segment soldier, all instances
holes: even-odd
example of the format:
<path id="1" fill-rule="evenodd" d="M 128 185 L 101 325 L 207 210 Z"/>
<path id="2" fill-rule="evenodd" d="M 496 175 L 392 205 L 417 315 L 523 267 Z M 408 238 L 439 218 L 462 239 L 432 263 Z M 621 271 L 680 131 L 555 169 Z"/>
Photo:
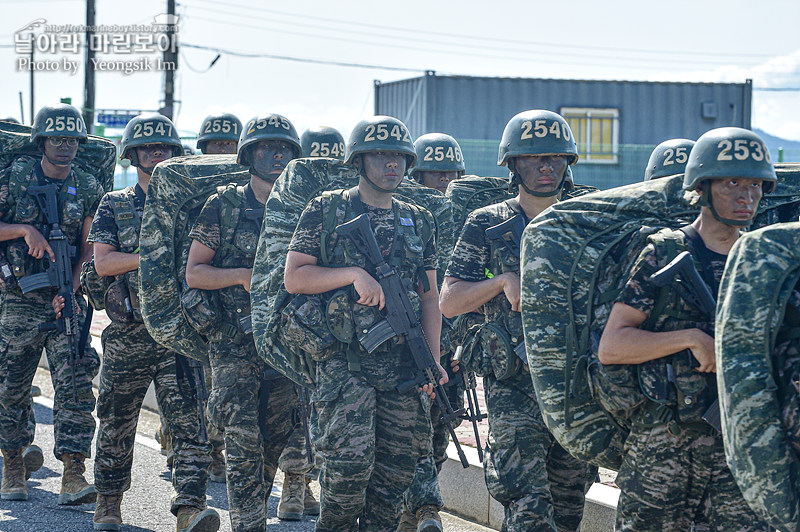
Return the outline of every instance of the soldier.
<path id="1" fill-rule="evenodd" d="M 486 481 L 490 494 L 504 505 L 505 515 L 502 530 L 578 530 L 582 518 L 585 492 L 594 477 L 594 469 L 569 455 L 555 440 L 546 427 L 541 415 L 529 372 L 518 359 L 514 349 L 523 340 L 520 310 L 520 259 L 503 243 L 487 238 L 487 229 L 520 215 L 525 223 L 557 201 L 564 186 L 568 166 L 578 161 L 577 149 L 568 124 L 559 114 L 542 110 L 529 110 L 514 116 L 505 127 L 499 149 L 498 165 L 510 167 L 512 185 L 520 185 L 516 198 L 475 210 L 469 216 L 454 249 L 445 277 L 439 303 L 445 317 L 454 317 L 483 307 L 485 324 L 481 330 L 482 345 L 490 346 L 473 359 L 487 359 L 486 366 L 496 369 L 484 373 L 484 385 L 489 421 L 489 434 L 485 463 Z"/>
<path id="2" fill-rule="evenodd" d="M 282 520 L 300 520 L 305 515 L 319 515 L 320 505 L 310 489 L 310 481 L 318 475 L 313 461 L 309 461 L 305 449 L 305 433 L 300 430 L 295 430 L 281 455 L 278 463 L 279 467 L 284 473 L 284 483 L 280 501 L 277 508 L 277 517 Z M 299 137 L 303 157 L 327 157 L 344 160 L 345 144 L 341 133 L 332 127 L 318 126 L 307 130 Z"/>
<path id="3" fill-rule="evenodd" d="M 701 313 L 668 287 L 662 292 L 649 278 L 683 247 L 692 254 L 702 279 L 716 296 L 727 257 L 741 230 L 751 224 L 763 193 L 772 191 L 777 180 L 764 143 L 755 133 L 739 128 L 719 128 L 703 134 L 691 150 L 685 170 L 683 189 L 697 191 L 701 198 L 701 212 L 694 222 L 676 231 L 662 230 L 644 247 L 630 273 L 629 280 L 613 306 L 599 343 L 598 356 L 602 364 L 638 364 L 639 384 L 648 400 L 634 415 L 617 481 L 621 491 L 617 514 L 617 530 L 687 530 L 691 528 L 719 530 L 768 530 L 746 503 L 726 463 L 721 434 L 703 419 L 717 398 L 713 313 Z"/>
<path id="4" fill-rule="evenodd" d="M 190 288 L 217 292 L 222 323 L 209 338 L 209 358 L 215 385 L 207 404 L 210 420 L 223 430 L 227 457 L 227 486 L 232 528 L 236 531 L 262 531 L 266 528 L 267 503 L 276 471 L 278 459 L 293 430 L 292 413 L 298 403 L 298 395 L 293 383 L 267 366 L 257 354 L 250 325 L 250 279 L 266 201 L 275 181 L 290 160 L 300 155 L 299 139 L 290 121 L 277 113 L 252 118 L 246 125 L 239 140 L 237 162 L 250 168 L 251 178 L 247 186 L 228 185 L 209 197 L 202 209 L 190 234 L 192 241 L 187 262 L 186 281 Z"/>
<path id="5" fill-rule="evenodd" d="M 413 482 L 404 495 L 403 510 L 397 532 L 404 532 L 441 532 L 442 526 L 439 510 L 444 506 L 438 482 L 438 474 L 447 458 L 447 448 L 449 441 L 448 431 L 443 421 L 438 405 L 431 404 L 432 439 L 433 455 L 419 457 Z M 416 155 L 416 162 L 409 172 L 410 177 L 428 187 L 444 193 L 449 182 L 462 176 L 465 172 L 465 165 L 460 147 L 453 137 L 439 133 L 431 133 L 419 137 L 414 143 Z M 449 358 L 453 354 L 450 349 L 445 349 L 443 333 L 441 364 L 449 364 Z M 456 408 L 453 398 L 450 403 Z"/>
<path id="6" fill-rule="evenodd" d="M 173 438 L 174 452 L 173 486 L 175 491 L 170 512 L 177 515 L 177 532 L 218 530 L 220 516 L 212 509 L 206 509 L 207 470 L 210 462 L 210 445 L 201 434 L 201 422 L 196 407 L 196 400 L 176 376 L 176 354 L 155 342 L 146 329 L 140 314 L 138 293 L 139 235 L 146 196 L 153 170 L 159 162 L 181 154 L 183 148 L 175 126 L 168 118 L 156 113 L 138 115 L 126 125 L 121 141 L 121 158 L 128 159 L 137 170 L 138 184 L 103 196 L 92 225 L 88 240 L 94 243 L 94 264 L 98 275 L 115 279 L 105 294 L 107 314 L 113 320 L 102 332 L 103 357 L 98 404 L 100 423 L 95 466 L 95 480 L 98 493 L 93 525 L 95 530 L 119 530 L 122 522 L 120 506 L 123 494 L 130 486 L 135 430 L 143 399 L 150 383 L 154 383 L 158 404 Z"/>
<path id="7" fill-rule="evenodd" d="M 412 481 L 417 457 L 430 454 L 429 400 L 414 387 L 402 394 L 397 387 L 409 379 L 411 356 L 395 337 L 377 346 L 370 355 L 358 341 L 317 364 L 317 387 L 312 396 L 317 419 L 314 438 L 317 452 L 324 460 L 321 476 L 322 506 L 315 530 L 394 530 L 397 526 L 402 495 Z M 287 254 L 284 282 L 289 293 L 321 294 L 342 288 L 354 291 L 348 305 L 340 305 L 328 319 L 336 321 L 358 317 L 359 330 L 379 321 L 385 303 L 383 290 L 370 272 L 374 267 L 366 264 L 365 252 L 353 246 L 349 239 L 331 232 L 327 250 L 321 250 L 321 233 L 327 212 L 333 214 L 337 224 L 353 219 L 360 210 L 369 218 L 380 249 L 409 290 L 409 297 L 419 304 L 422 327 L 434 357 L 438 361 L 441 315 L 438 309 L 434 223 L 430 212 L 399 200 L 392 195 L 416 157 L 407 129 L 398 119 L 379 115 L 356 124 L 347 146 L 346 162 L 360 169 L 359 183 L 354 189 L 329 193 L 313 199 L 302 214 Z M 442 385 L 447 381 L 443 368 L 439 367 Z M 331 261 L 318 265 L 323 256 L 330 257 Z M 432 385 L 427 383 L 422 390 L 431 393 Z"/>
<path id="8" fill-rule="evenodd" d="M 326 157 L 340 160 L 344 160 L 345 154 L 345 146 L 344 139 L 340 132 L 334 128 L 327 126 L 319 126 L 310 128 L 303 133 L 300 139 L 303 156 L 312 158 L 319 157 Z"/>
<path id="9" fill-rule="evenodd" d="M 29 426 L 31 384 L 42 350 L 46 349 L 55 391 L 54 408 L 55 456 L 65 464 L 58 504 L 75 505 L 95 501 L 95 490 L 84 478 L 84 459 L 90 456 L 95 424 L 91 413 L 96 403 L 90 383 L 100 364 L 94 349 L 88 347 L 73 367 L 69 368 L 70 344 L 65 334 L 54 330 L 40 331 L 38 327 L 52 320 L 51 308 L 58 289 L 46 287 L 23 294 L 19 286 L 12 286 L 4 295 L 0 317 L 0 365 L 7 370 L 0 391 L 0 445 L 4 458 L 3 478 L 1 496 L 7 500 L 28 500 L 26 480 L 29 475 L 22 454 L 31 443 L 32 433 Z M 87 140 L 86 128 L 80 111 L 69 105 L 44 106 L 36 115 L 31 133 L 31 141 L 39 145 L 43 155 L 40 161 L 25 163 L 18 160 L 0 174 L 0 241 L 7 242 L 6 252 L 16 279 L 43 272 L 45 259 L 55 261 L 54 251 L 44 236 L 50 229 L 42 208 L 28 190 L 29 186 L 56 186 L 58 191 L 57 213 L 61 229 L 77 252 L 72 260 L 73 285 L 77 293 L 82 263 L 91 259 L 92 249 L 86 238 L 103 189 L 96 177 L 71 166 L 79 145 Z M 87 303 L 78 295 L 75 299 L 78 320 L 84 320 Z"/>
<path id="10" fill-rule="evenodd" d="M 681 174 L 683 174 L 692 148 L 696 142 L 691 140 L 678 138 L 665 141 L 659 144 L 653 151 L 650 156 L 645 172 L 644 181 Z"/>
<path id="11" fill-rule="evenodd" d="M 411 177 L 426 186 L 445 193 L 450 182 L 463 176 L 465 172 L 465 165 L 460 147 L 456 140 L 451 136 L 439 133 L 431 133 L 420 136 L 415 142 L 415 147 L 417 158 L 415 165 L 410 171 Z"/>
<path id="12" fill-rule="evenodd" d="M 239 119 L 235 116 L 229 113 L 219 113 L 207 116 L 201 125 L 197 140 L 197 149 L 204 154 L 233 154 L 237 152 L 237 145 L 242 129 L 242 125 Z"/>

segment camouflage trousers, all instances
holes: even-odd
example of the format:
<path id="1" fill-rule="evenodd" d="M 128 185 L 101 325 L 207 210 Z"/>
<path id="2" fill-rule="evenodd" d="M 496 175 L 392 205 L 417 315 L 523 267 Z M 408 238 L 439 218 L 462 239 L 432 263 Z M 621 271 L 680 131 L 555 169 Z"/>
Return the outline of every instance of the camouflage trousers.
<path id="1" fill-rule="evenodd" d="M 770 530 L 747 505 L 726 463 L 721 436 L 714 434 L 714 429 L 704 424 L 671 424 L 661 424 L 654 426 L 635 422 L 625 444 L 625 455 L 616 482 L 621 491 L 617 512 L 616 529 L 622 531 L 683 531 L 692 529 L 696 531 L 765 531 Z"/>
<path id="2" fill-rule="evenodd" d="M 317 459 L 316 454 L 313 450 L 313 443 L 312 446 L 312 461 L 309 461 L 306 450 L 305 443 L 305 435 L 301 424 L 293 432 L 282 453 L 279 459 L 278 466 L 284 473 L 292 475 L 311 475 L 313 470 L 319 467 L 316 465 Z"/>
<path id="3" fill-rule="evenodd" d="M 97 491 L 104 494 L 122 493 L 130 488 L 136 426 L 144 397 L 151 381 L 154 385 L 158 404 L 172 436 L 174 459 L 172 479 L 173 489 L 171 512 L 177 515 L 179 506 L 189 506 L 201 509 L 206 507 L 207 470 L 211 462 L 211 446 L 201 435 L 201 422 L 198 413 L 195 391 L 185 382 L 179 383 L 176 377 L 175 353 L 156 343 L 142 324 L 121 324 L 113 322 L 102 332 L 103 352 L 103 364 L 100 375 L 100 389 L 97 408 L 100 425 L 96 448 L 95 483 Z"/>
<path id="4" fill-rule="evenodd" d="M 207 427 L 206 425 L 208 439 L 212 446 L 213 451 L 220 452 L 224 450 L 224 437 L 222 431 L 207 419 Z M 213 381 L 210 366 L 204 366 L 204 371 L 206 388 L 210 394 L 213 387 Z M 159 409 L 160 422 L 161 426 L 160 430 L 163 432 L 168 426 L 167 422 L 162 412 Z M 207 407 L 207 401 L 205 403 Z"/>
<path id="5" fill-rule="evenodd" d="M 364 531 L 372 532 L 395 531 L 398 523 L 403 493 L 412 482 L 418 457 L 430 455 L 431 435 L 428 400 L 417 389 L 401 395 L 394 388 L 380 389 L 348 371 L 346 361 L 335 358 L 317 366 L 318 384 L 313 396 L 316 420 L 312 437 L 323 462 L 320 478 L 321 494 L 321 512 L 316 524 L 315 531 Z"/>
<path id="6" fill-rule="evenodd" d="M 263 532 L 266 527 L 268 499 L 270 495 L 279 457 L 293 430 L 292 414 L 299 400 L 294 383 L 283 377 L 264 380 L 265 364 L 258 356 L 251 336 L 242 346 L 230 341 L 210 342 L 209 356 L 214 382 L 207 410 L 211 421 L 223 430 L 226 452 L 227 489 L 232 530 L 236 532 Z M 265 409 L 268 439 L 264 439 L 259 427 L 259 411 Z M 266 405 L 261 404 L 266 395 Z"/>
<path id="7" fill-rule="evenodd" d="M 447 458 L 447 448 L 449 441 L 449 433 L 445 424 L 442 420 L 441 413 L 437 403 L 433 401 L 430 408 L 433 439 L 432 443 L 433 453 L 422 457 L 417 460 L 414 478 L 411 484 L 404 494 L 403 499 L 405 507 L 414 515 L 421 506 L 432 505 L 440 509 L 444 506 L 438 480 L 438 474 Z M 452 404 L 453 408 L 458 409 L 458 405 Z"/>
<path id="8" fill-rule="evenodd" d="M 596 476 L 597 469 L 573 457 L 560 446 L 548 430 L 542 418 L 529 375 L 523 371 L 510 379 L 500 382 L 492 375 L 483 377 L 489 424 L 489 430 L 484 466 L 486 483 L 489 493 L 505 507 L 502 531 L 554 530 L 563 531 L 579 531 L 584 509 L 585 495 Z"/>
<path id="9" fill-rule="evenodd" d="M 55 444 L 54 453 L 59 460 L 63 453 L 79 453 L 87 457 L 91 456 L 91 442 L 96 428 L 92 414 L 95 404 L 91 381 L 99 369 L 99 356 L 87 343 L 84 358 L 75 369 L 76 401 L 73 395 L 72 371 L 69 365 L 69 345 L 66 336 L 55 331 L 39 332 L 37 325 L 53 321 L 55 317 L 51 305 L 55 292 L 42 290 L 24 296 L 17 290 L 6 292 L 0 313 L 0 372 L 3 376 L 0 386 L 0 449 L 15 450 L 29 445 L 32 441 L 31 418 L 31 386 L 43 348 L 46 352 L 54 389 L 54 424 Z M 86 303 L 79 297 L 79 319 L 85 316 Z"/>

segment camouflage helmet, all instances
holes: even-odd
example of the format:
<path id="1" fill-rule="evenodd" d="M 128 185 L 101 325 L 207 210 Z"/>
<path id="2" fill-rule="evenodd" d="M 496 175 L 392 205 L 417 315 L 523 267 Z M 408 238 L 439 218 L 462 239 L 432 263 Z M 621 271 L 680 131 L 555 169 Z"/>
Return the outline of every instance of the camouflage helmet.
<path id="1" fill-rule="evenodd" d="M 31 132 L 31 141 L 36 142 L 39 138 L 50 137 L 66 137 L 77 138 L 82 143 L 88 139 L 87 130 L 83 117 L 78 109 L 74 106 L 62 103 L 50 106 L 44 106 L 37 113 L 34 119 Z"/>
<path id="2" fill-rule="evenodd" d="M 545 110 L 529 110 L 517 114 L 509 120 L 504 130 L 498 151 L 498 166 L 506 166 L 510 158 L 526 155 L 565 155 L 568 159 L 568 165 L 576 164 L 578 157 L 577 147 L 570 128 L 565 119 L 559 114 Z"/>
<path id="3" fill-rule="evenodd" d="M 184 149 L 176 127 L 170 119 L 158 113 L 143 113 L 130 120 L 124 129 L 121 141 L 121 154 L 120 159 L 127 159 L 131 161 L 131 166 L 139 166 L 138 158 L 135 147 L 151 144 L 162 144 L 171 146 L 173 150 L 173 156 L 183 155 Z"/>
<path id="4" fill-rule="evenodd" d="M 360 121 L 352 130 L 348 144 L 345 162 L 352 165 L 355 155 L 380 151 L 395 152 L 405 154 L 407 160 L 406 171 L 414 165 L 416 160 L 416 152 L 407 128 L 401 121 L 393 117 L 380 115 L 376 115 L 370 118 Z"/>
<path id="5" fill-rule="evenodd" d="M 295 158 L 300 157 L 302 153 L 299 137 L 292 123 L 282 115 L 273 113 L 260 115 L 250 119 L 242 130 L 239 138 L 237 152 L 237 163 L 247 166 L 251 164 L 247 157 L 248 148 L 262 140 L 276 140 L 288 142 L 293 148 Z"/>
<path id="6" fill-rule="evenodd" d="M 688 139 L 679 138 L 665 141 L 659 144 L 653 151 L 650 156 L 646 169 L 644 179 L 645 181 L 674 175 L 683 174 L 692 148 L 696 143 Z"/>
<path id="7" fill-rule="evenodd" d="M 414 176 L 415 173 L 424 171 L 443 172 L 456 171 L 460 177 L 465 173 L 465 164 L 459 144 L 452 136 L 441 133 L 429 133 L 418 137 L 414 143 L 416 155 L 416 163 L 409 171 L 409 175 Z"/>
<path id="8" fill-rule="evenodd" d="M 345 154 L 345 143 L 342 134 L 334 128 L 326 126 L 320 126 L 308 129 L 300 136 L 300 141 L 303 157 L 329 157 L 344 160 Z"/>
<path id="9" fill-rule="evenodd" d="M 773 191 L 777 181 L 777 177 L 768 148 L 762 139 L 752 131 L 736 127 L 724 127 L 708 131 L 699 138 L 692 149 L 685 169 L 683 189 L 694 190 L 698 189 L 703 181 L 711 179 L 739 178 L 764 180 L 763 191 L 768 194 Z"/>
<path id="10" fill-rule="evenodd" d="M 207 116 L 201 125 L 197 140 L 196 148 L 205 153 L 207 143 L 212 140 L 231 141 L 238 143 L 240 135 L 242 131 L 242 123 L 237 117 L 229 113 L 220 113 Z"/>

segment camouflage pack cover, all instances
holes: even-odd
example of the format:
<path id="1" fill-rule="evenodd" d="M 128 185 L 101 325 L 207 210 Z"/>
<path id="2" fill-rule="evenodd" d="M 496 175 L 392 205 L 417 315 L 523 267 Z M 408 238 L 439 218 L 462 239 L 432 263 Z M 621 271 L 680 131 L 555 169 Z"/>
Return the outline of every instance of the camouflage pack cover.
<path id="1" fill-rule="evenodd" d="M 522 311 L 529 365 L 545 423 L 563 447 L 575 456 L 602 467 L 618 469 L 622 456 L 622 447 L 627 433 L 626 420 L 613 416 L 599 405 L 585 367 L 596 360 L 596 346 L 613 302 L 608 294 L 627 276 L 632 256 L 625 251 L 643 248 L 647 236 L 664 227 L 677 228 L 693 220 L 699 211 L 697 194 L 682 190 L 683 174 L 672 177 L 601 191 L 557 204 L 540 215 L 528 226 L 523 237 L 522 256 Z M 797 171 L 798 165 L 778 166 L 779 183 L 775 193 L 762 200 L 756 222 L 764 224 L 776 221 L 779 210 L 793 210 L 800 196 L 800 182 Z"/>
<path id="2" fill-rule="evenodd" d="M 589 352 L 593 330 L 601 319 L 603 326 L 607 315 L 595 316 L 593 310 L 603 292 L 597 285 L 605 279 L 605 269 L 620 269 L 618 255 L 609 252 L 619 244 L 626 245 L 630 236 L 636 234 L 643 225 L 652 226 L 654 231 L 661 227 L 679 227 L 696 216 L 700 208 L 693 205 L 700 198 L 694 193 L 683 193 L 682 175 L 598 192 L 556 204 L 533 220 L 526 229 L 522 240 L 521 307 L 529 366 L 545 423 L 562 446 L 575 456 L 600 466 L 618 469 L 627 430 L 612 419 L 593 398 L 586 372 L 576 372 L 580 358 Z"/>
<path id="3" fill-rule="evenodd" d="M 324 191 L 353 187 L 358 183 L 359 175 L 355 168 L 335 159 L 323 158 L 291 160 L 276 182 L 267 202 L 261 236 L 258 246 L 251 284 L 252 318 L 254 337 L 259 354 L 273 367 L 298 384 L 313 387 L 313 362 L 301 355 L 298 349 L 281 344 L 276 333 L 281 311 L 291 298 L 283 285 L 285 259 L 288 247 L 301 213 L 309 201 Z M 452 249 L 452 214 L 446 196 L 405 178 L 396 192 L 402 197 L 430 210 L 435 218 L 441 243 L 438 250 L 441 276 Z"/>
<path id="4" fill-rule="evenodd" d="M 721 417 L 727 462 L 748 504 L 773 526 L 783 530 L 797 530 L 800 526 L 800 461 L 790 442 L 782 417 L 779 380 L 774 372 L 780 365 L 774 354 L 777 332 L 783 321 L 787 302 L 800 276 L 800 223 L 788 223 L 767 227 L 741 237 L 731 251 L 721 283 L 716 320 L 715 340 Z"/>
<path id="5" fill-rule="evenodd" d="M 800 214 L 800 163 L 778 163 L 774 165 L 778 179 L 775 190 L 762 198 L 759 208 L 759 212 L 751 227 L 751 231 L 775 223 L 797 221 Z"/>
<path id="6" fill-rule="evenodd" d="M 230 183 L 245 184 L 251 177 L 246 168 L 236 164 L 236 154 L 230 155 L 205 155 L 176 157 L 160 163 L 156 168 L 149 184 L 140 236 L 140 296 L 141 312 L 147 329 L 157 342 L 184 355 L 203 361 L 207 361 L 207 345 L 203 337 L 194 330 L 185 319 L 180 301 L 185 274 L 185 267 L 191 241 L 187 236 L 200 209 L 210 195 L 216 191 L 216 187 Z"/>
<path id="7" fill-rule="evenodd" d="M 79 146 L 76 157 L 73 163 L 86 172 L 95 176 L 100 182 L 106 192 L 113 189 L 115 168 L 117 153 L 115 144 L 111 141 L 102 137 L 89 135 L 87 141 Z M 0 121 L 0 169 L 8 167 L 15 159 L 22 157 L 40 160 L 43 154 L 38 146 L 30 141 L 31 127 L 4 121 Z"/>

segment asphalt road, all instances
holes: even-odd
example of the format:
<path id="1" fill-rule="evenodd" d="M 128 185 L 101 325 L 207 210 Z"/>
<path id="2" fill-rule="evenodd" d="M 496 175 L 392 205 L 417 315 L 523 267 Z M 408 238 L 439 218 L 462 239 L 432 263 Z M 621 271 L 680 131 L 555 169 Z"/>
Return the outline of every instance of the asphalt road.
<path id="1" fill-rule="evenodd" d="M 44 450 L 45 465 L 28 480 L 29 501 L 0 501 L 0 532 L 85 532 L 90 530 L 94 504 L 71 507 L 57 506 L 57 497 L 60 489 L 61 463 L 53 456 L 52 393 L 48 373 L 40 368 L 34 382 L 42 388 L 43 396 L 34 400 L 37 423 L 35 442 Z M 125 493 L 122 504 L 123 532 L 169 532 L 175 530 L 175 519 L 168 510 L 172 488 L 164 457 L 160 453 L 160 447 L 152 437 L 158 424 L 158 415 L 144 410 L 140 417 L 134 455 L 131 489 Z M 275 515 L 283 478 L 279 471 L 269 502 L 267 530 L 284 531 L 313 531 L 315 518 L 307 518 L 299 522 L 280 521 Z M 224 484 L 208 483 L 208 506 L 220 512 L 222 524 L 219 531 L 231 532 L 227 496 Z M 442 514 L 446 531 L 484 532 L 492 529 L 446 514 Z M 93 459 L 87 461 L 87 480 L 93 481 Z M 312 485 L 318 496 L 318 485 L 315 481 Z"/>

